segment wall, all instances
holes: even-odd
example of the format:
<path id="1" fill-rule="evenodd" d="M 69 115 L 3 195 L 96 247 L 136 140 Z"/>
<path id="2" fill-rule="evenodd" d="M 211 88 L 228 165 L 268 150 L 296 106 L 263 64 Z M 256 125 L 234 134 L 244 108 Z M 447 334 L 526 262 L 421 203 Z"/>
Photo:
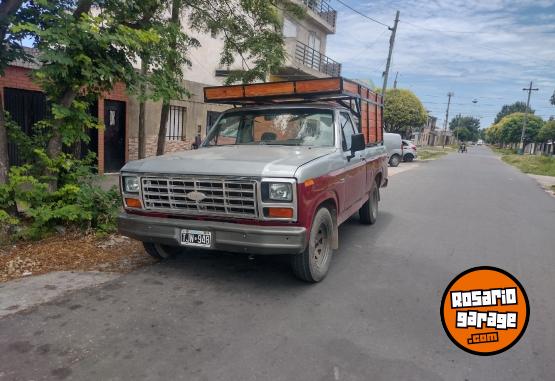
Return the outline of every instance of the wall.
<path id="1" fill-rule="evenodd" d="M 183 100 L 172 100 L 171 105 L 186 107 L 185 134 L 185 139 L 180 141 L 178 140 L 166 140 L 166 147 L 165 152 L 172 152 L 181 150 L 190 149 L 198 130 L 198 126 L 201 126 L 201 137 L 204 138 L 206 134 L 207 112 L 212 111 L 222 112 L 231 107 L 224 105 L 208 104 L 204 103 L 204 98 L 203 89 L 206 85 L 201 83 L 189 81 L 185 81 L 184 86 L 191 94 L 190 98 Z M 146 102 L 145 122 L 146 132 L 146 155 L 149 156 L 155 155 L 156 151 L 161 109 L 161 102 L 149 102 Z M 128 137 L 129 147 L 129 160 L 134 160 L 138 158 L 138 128 L 139 102 L 134 98 L 130 98 L 129 103 L 129 133 Z"/>

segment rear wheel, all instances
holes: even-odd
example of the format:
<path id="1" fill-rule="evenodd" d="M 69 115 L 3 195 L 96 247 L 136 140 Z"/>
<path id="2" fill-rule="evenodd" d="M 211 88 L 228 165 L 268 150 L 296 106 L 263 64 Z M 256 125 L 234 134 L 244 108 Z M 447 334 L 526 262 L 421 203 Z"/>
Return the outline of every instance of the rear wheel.
<path id="1" fill-rule="evenodd" d="M 321 281 L 326 276 L 331 262 L 333 251 L 333 234 L 334 228 L 332 215 L 328 209 L 324 207 L 318 210 L 315 216 L 310 233 L 308 246 L 303 253 L 292 256 L 292 268 L 294 273 L 298 278 L 307 282 L 314 283 Z"/>
<path id="2" fill-rule="evenodd" d="M 379 188 L 377 182 L 373 189 L 370 193 L 369 198 L 366 202 L 359 210 L 360 223 L 367 224 L 373 225 L 377 221 L 378 213 L 379 192 Z"/>
<path id="3" fill-rule="evenodd" d="M 390 158 L 389 163 L 389 165 L 392 167 L 396 167 L 398 166 L 400 162 L 400 158 L 399 155 L 394 155 Z"/>
<path id="4" fill-rule="evenodd" d="M 404 157 L 404 161 L 407 162 L 412 162 L 414 160 L 414 156 L 411 154 L 406 154 Z"/>
<path id="5" fill-rule="evenodd" d="M 143 242 L 143 246 L 146 252 L 153 257 L 157 259 L 168 259 L 172 257 L 180 251 L 180 247 L 174 246 L 165 245 L 153 243 Z"/>

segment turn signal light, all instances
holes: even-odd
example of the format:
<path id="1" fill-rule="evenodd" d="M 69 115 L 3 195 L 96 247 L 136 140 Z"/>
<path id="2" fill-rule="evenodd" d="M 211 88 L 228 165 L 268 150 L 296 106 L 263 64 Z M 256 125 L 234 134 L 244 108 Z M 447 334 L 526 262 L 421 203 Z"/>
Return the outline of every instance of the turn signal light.
<path id="1" fill-rule="evenodd" d="M 141 208 L 141 202 L 139 199 L 133 198 L 125 198 L 125 204 L 127 207 L 136 208 Z"/>
<path id="2" fill-rule="evenodd" d="M 293 216 L 293 209 L 289 208 L 270 207 L 268 208 L 267 209 L 268 214 L 267 216 L 271 218 L 292 218 Z"/>

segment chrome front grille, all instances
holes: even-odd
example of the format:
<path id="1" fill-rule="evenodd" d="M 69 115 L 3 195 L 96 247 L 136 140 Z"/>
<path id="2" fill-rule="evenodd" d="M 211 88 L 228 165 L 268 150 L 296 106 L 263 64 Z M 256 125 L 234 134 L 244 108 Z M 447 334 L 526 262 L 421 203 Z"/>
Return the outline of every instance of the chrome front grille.
<path id="1" fill-rule="evenodd" d="M 249 218 L 258 217 L 256 181 L 248 179 L 241 179 L 198 177 L 141 177 L 143 205 L 145 209 L 178 212 L 188 214 L 226 216 Z"/>

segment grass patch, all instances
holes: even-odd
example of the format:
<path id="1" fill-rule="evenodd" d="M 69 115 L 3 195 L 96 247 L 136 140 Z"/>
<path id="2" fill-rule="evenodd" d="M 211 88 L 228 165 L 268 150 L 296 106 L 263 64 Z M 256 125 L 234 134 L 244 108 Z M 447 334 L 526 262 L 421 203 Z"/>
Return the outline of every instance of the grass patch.
<path id="1" fill-rule="evenodd" d="M 555 157 L 542 156 L 532 155 L 521 155 L 511 154 L 502 156 L 503 161 L 516 167 L 523 172 L 538 175 L 555 176 Z"/>
<path id="2" fill-rule="evenodd" d="M 418 148 L 417 154 L 420 160 L 427 160 L 436 159 L 449 153 L 454 151 L 454 148 L 447 146 L 444 148 L 441 146 L 427 146 L 424 148 Z"/>
<path id="3" fill-rule="evenodd" d="M 499 148 L 494 146 L 490 146 L 490 147 L 493 151 L 495 153 L 502 155 L 513 155 L 517 153 L 517 151 L 516 149 L 508 148 Z"/>

